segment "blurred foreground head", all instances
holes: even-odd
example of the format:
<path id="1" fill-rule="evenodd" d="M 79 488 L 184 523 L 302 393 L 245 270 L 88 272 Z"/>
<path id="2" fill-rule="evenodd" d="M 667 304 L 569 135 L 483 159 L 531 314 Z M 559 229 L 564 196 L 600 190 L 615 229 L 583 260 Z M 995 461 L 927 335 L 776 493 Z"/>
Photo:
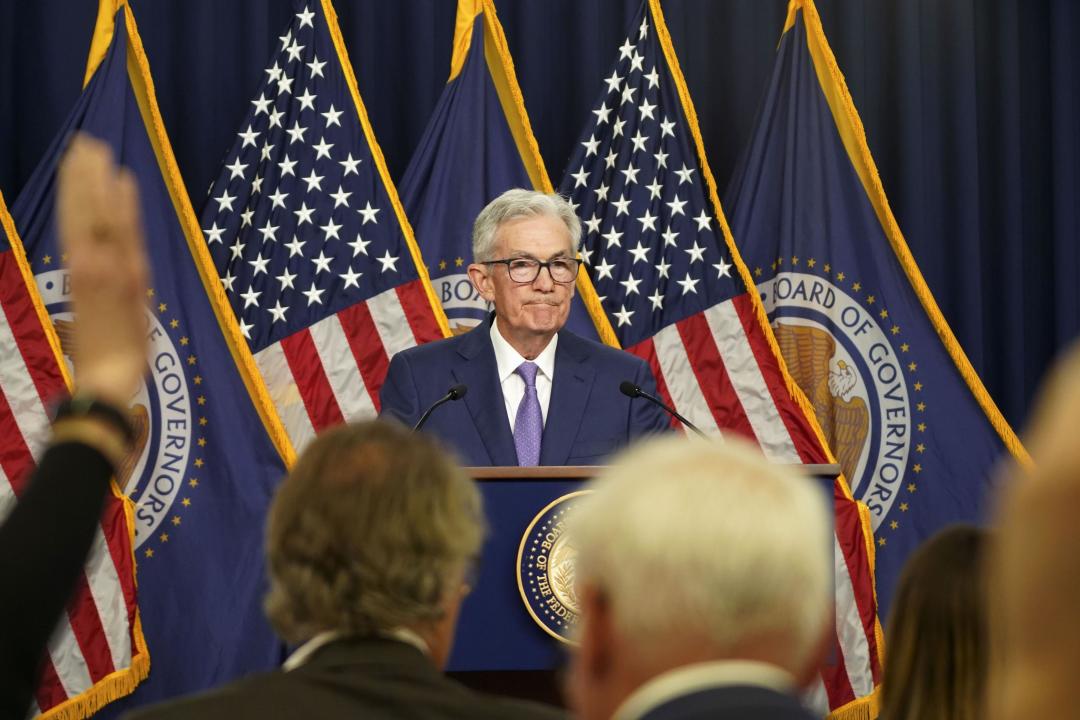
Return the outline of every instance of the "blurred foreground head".
<path id="1" fill-rule="evenodd" d="M 1080 504 L 1080 442 L 1076 441 L 1080 420 L 1080 346 L 1075 346 L 1059 363 L 1041 391 L 1024 442 L 1036 465 L 1031 469 L 1013 467 L 1000 506 L 1000 532 L 992 570 L 991 618 L 1001 637 L 1000 652 L 995 652 L 989 689 L 988 716 L 1000 720 L 1068 715 L 1075 712 L 1076 672 L 1080 664 L 1080 526 L 1076 519 Z"/>
<path id="2" fill-rule="evenodd" d="M 889 622 L 883 685 L 883 716 L 891 720 L 975 720 L 985 717 L 983 710 L 989 646 L 984 560 L 988 542 L 986 531 L 972 526 L 956 526 L 942 531 L 926 542 L 907 560 L 895 593 Z"/>
<path id="3" fill-rule="evenodd" d="M 442 666 L 448 655 L 469 565 L 475 560 L 484 534 L 481 498 L 474 484 L 436 442 L 394 424 L 370 422 L 337 427 L 322 434 L 309 445 L 277 492 L 269 513 L 267 549 L 271 588 L 265 603 L 272 625 L 285 640 L 297 644 L 328 630 L 366 638 L 405 628 L 416 633 L 428 644 L 433 661 Z"/>
<path id="4" fill-rule="evenodd" d="M 644 443 L 620 457 L 577 508 L 571 529 L 578 549 L 577 584 L 581 607 L 580 648 L 570 684 L 571 701 L 584 719 L 607 718 L 640 686 L 680 667 L 716 661 L 753 661 L 773 667 L 765 672 L 781 677 L 790 691 L 812 679 L 823 652 L 831 606 L 832 528 L 827 498 L 811 479 L 801 477 L 795 470 L 769 464 L 757 449 L 735 439 L 719 444 L 674 436 Z"/>

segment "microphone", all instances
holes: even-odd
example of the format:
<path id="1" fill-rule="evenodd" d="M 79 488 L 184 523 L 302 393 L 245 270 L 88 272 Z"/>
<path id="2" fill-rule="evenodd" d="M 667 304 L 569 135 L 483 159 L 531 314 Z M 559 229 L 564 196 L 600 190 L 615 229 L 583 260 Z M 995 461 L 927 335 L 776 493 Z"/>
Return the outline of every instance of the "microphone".
<path id="1" fill-rule="evenodd" d="M 677 419 L 684 425 L 692 430 L 698 435 L 704 439 L 708 439 L 704 433 L 692 423 L 672 408 L 656 397 L 643 391 L 640 387 L 629 381 L 624 380 L 620 384 L 619 388 L 622 393 L 631 399 L 639 397 L 644 398 L 655 404 Z"/>
<path id="2" fill-rule="evenodd" d="M 426 422 L 434 410 L 446 402 L 459 400 L 467 395 L 468 387 L 463 384 L 458 384 L 450 388 L 446 394 L 430 406 L 423 414 L 413 428 L 414 432 L 419 431 Z"/>

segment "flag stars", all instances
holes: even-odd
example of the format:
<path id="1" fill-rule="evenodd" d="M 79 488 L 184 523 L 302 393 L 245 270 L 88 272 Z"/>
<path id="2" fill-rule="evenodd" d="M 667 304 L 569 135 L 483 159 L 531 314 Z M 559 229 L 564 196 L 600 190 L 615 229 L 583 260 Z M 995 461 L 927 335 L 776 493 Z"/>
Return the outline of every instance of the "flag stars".
<path id="1" fill-rule="evenodd" d="M 683 296 L 691 293 L 696 294 L 696 284 L 701 280 L 692 278 L 688 272 L 683 280 L 676 281 L 681 286 Z"/>
<path id="2" fill-rule="evenodd" d="M 285 201 L 288 197 L 288 193 L 283 193 L 279 188 L 273 193 L 269 197 L 272 203 L 272 208 L 285 208 Z"/>
<path id="3" fill-rule="evenodd" d="M 639 262 L 648 262 L 647 256 L 649 249 L 639 240 L 636 247 L 629 250 L 629 253 L 634 257 L 633 264 L 635 265 Z"/>
<path id="4" fill-rule="evenodd" d="M 250 101 L 255 107 L 255 115 L 264 114 L 268 113 L 273 101 L 265 97 L 265 93 L 262 93 L 257 99 Z M 267 70 L 268 74 L 271 70 Z"/>
<path id="5" fill-rule="evenodd" d="M 289 306 L 282 306 L 279 298 L 275 303 L 274 307 L 265 309 L 271 316 L 271 323 L 281 322 L 285 322 L 286 318 L 286 314 L 289 309 Z"/>
<path id="6" fill-rule="evenodd" d="M 641 231 L 650 230 L 655 232 L 656 228 L 655 223 L 659 216 L 653 216 L 648 208 L 644 214 L 638 220 L 642 226 Z"/>
<path id="7" fill-rule="evenodd" d="M 296 120 L 292 128 L 286 130 L 286 134 L 288 134 L 290 139 L 289 142 L 290 145 L 295 142 L 303 142 L 303 136 L 307 129 L 306 127 L 301 126 L 299 120 Z"/>
<path id="8" fill-rule="evenodd" d="M 597 154 L 600 142 L 594 136 L 590 136 L 589 140 L 580 143 L 586 148 L 586 158 Z"/>
<path id="9" fill-rule="evenodd" d="M 297 217 L 297 227 L 302 226 L 303 224 L 312 222 L 311 218 L 315 211 L 315 208 L 308 208 L 306 202 L 302 202 L 301 207 L 294 211 L 294 213 Z"/>
<path id="10" fill-rule="evenodd" d="M 643 70 L 643 66 L 644 56 L 639 53 L 640 52 L 635 51 L 630 59 L 631 60 L 630 69 L 631 72 L 635 70 Z"/>
<path id="11" fill-rule="evenodd" d="M 663 296 L 657 288 L 648 298 L 654 311 L 658 310 L 662 310 L 663 304 Z"/>
<path id="12" fill-rule="evenodd" d="M 329 266 L 333 259 L 332 257 L 326 257 L 325 252 L 320 250 L 319 256 L 310 260 L 315 266 L 315 273 L 324 272 L 330 272 L 330 268 Z"/>
<path id="13" fill-rule="evenodd" d="M 630 42 L 628 37 L 620 48 L 620 60 L 631 58 L 634 52 L 636 46 Z"/>
<path id="14" fill-rule="evenodd" d="M 244 299 L 244 303 L 243 310 L 250 306 L 258 306 L 258 299 L 261 294 L 261 291 L 255 291 L 252 287 L 239 296 Z"/>
<path id="15" fill-rule="evenodd" d="M 301 29 L 306 26 L 313 28 L 313 24 L 314 12 L 307 8 L 304 11 L 296 14 L 296 18 L 300 21 L 299 28 Z"/>
<path id="16" fill-rule="evenodd" d="M 244 140 L 242 147 L 247 147 L 248 145 L 255 147 L 256 141 L 260 133 L 254 131 L 250 125 L 249 125 L 245 131 L 238 133 L 238 136 Z"/>
<path id="17" fill-rule="evenodd" d="M 637 181 L 637 175 L 640 171 L 640 170 L 629 165 L 627 167 L 620 171 L 624 175 L 625 179 L 624 185 L 629 186 Z"/>
<path id="18" fill-rule="evenodd" d="M 712 265 L 712 267 L 718 271 L 717 279 L 724 277 L 731 277 L 730 270 L 732 268 L 732 264 L 726 262 L 722 256 L 720 262 Z"/>
<path id="19" fill-rule="evenodd" d="M 338 162 L 343 168 L 343 177 L 347 177 L 350 173 L 359 175 L 357 168 L 362 161 L 362 159 L 354 159 L 350 152 L 347 156 L 346 160 Z"/>
<path id="20" fill-rule="evenodd" d="M 323 137 L 318 144 L 314 145 L 313 148 L 316 152 L 316 160 L 324 157 L 326 158 L 330 158 L 330 150 L 334 145 L 326 142 L 325 137 Z"/>
<path id="21" fill-rule="evenodd" d="M 373 223 L 377 224 L 376 214 L 379 212 L 379 208 L 373 208 L 369 200 L 364 209 L 358 209 L 358 212 L 363 216 L 362 224 Z"/>
<path id="22" fill-rule="evenodd" d="M 335 110 L 333 103 L 331 103 L 327 112 L 319 113 L 325 118 L 326 122 L 325 127 L 328 128 L 332 126 L 336 126 L 341 127 L 340 118 L 344 111 Z"/>
<path id="23" fill-rule="evenodd" d="M 605 165 L 608 169 L 612 168 L 616 165 L 618 154 L 613 147 L 609 152 L 605 158 Z"/>
<path id="24" fill-rule="evenodd" d="M 269 218 L 262 228 L 258 229 L 258 232 L 263 236 L 263 242 L 272 242 L 277 240 L 275 234 L 279 226 L 272 226 Z"/>
<path id="25" fill-rule="evenodd" d="M 317 77 L 325 77 L 323 73 L 323 68 L 326 64 L 325 60 L 321 63 L 318 59 L 316 54 L 311 62 L 306 63 L 306 64 L 310 71 L 312 78 Z"/>
<path id="26" fill-rule="evenodd" d="M 696 239 L 691 248 L 685 249 L 689 256 L 689 263 L 693 264 L 694 262 L 703 261 L 706 248 L 698 245 Z"/>
<path id="27" fill-rule="evenodd" d="M 672 218 L 676 215 L 685 215 L 684 207 L 687 203 L 687 201 L 682 200 L 676 195 L 673 200 L 665 204 L 670 208 Z"/>
<path id="28" fill-rule="evenodd" d="M 300 105 L 301 111 L 306 109 L 314 111 L 314 102 L 317 96 L 311 93 L 306 87 L 304 93 L 296 98 Z"/>
<path id="29" fill-rule="evenodd" d="M 608 93 L 617 91 L 622 80 L 622 77 L 617 74 L 617 71 L 613 71 L 612 77 L 606 78 L 604 82 L 608 85 Z"/>
<path id="30" fill-rule="evenodd" d="M 307 185 L 307 192 L 311 192 L 313 190 L 322 190 L 321 183 L 323 176 L 317 175 L 313 167 L 308 177 L 302 179 Z"/>
<path id="31" fill-rule="evenodd" d="M 618 232 L 613 226 L 608 232 L 600 235 L 607 241 L 607 247 L 615 246 L 616 247 L 621 247 L 621 238 L 623 234 L 622 232 Z"/>
<path id="32" fill-rule="evenodd" d="M 658 151 L 653 155 L 656 161 L 658 170 L 661 168 L 667 168 L 667 158 L 669 157 L 669 153 L 665 153 L 662 149 L 658 149 Z"/>
<path id="33" fill-rule="evenodd" d="M 344 282 L 343 288 L 346 289 L 350 287 L 360 288 L 358 281 L 361 276 L 362 278 L 362 273 L 353 271 L 351 267 L 347 267 L 347 272 L 340 275 L 340 276 Z"/>
<path id="34" fill-rule="evenodd" d="M 621 96 L 621 104 L 625 104 L 632 103 L 634 94 L 637 88 L 629 85 L 629 82 L 623 89 Z"/>
<path id="35" fill-rule="evenodd" d="M 697 225 L 699 231 L 711 231 L 711 219 L 703 208 L 700 215 L 692 219 Z"/>
<path id="36" fill-rule="evenodd" d="M 658 277 L 663 278 L 668 278 L 668 274 L 671 266 L 665 259 L 661 258 L 661 261 L 656 266 Z"/>
<path id="37" fill-rule="evenodd" d="M 319 289 L 316 283 L 312 282 L 311 287 L 307 290 L 301 293 L 307 298 L 309 307 L 314 304 L 322 305 L 321 295 L 326 291 L 323 289 Z"/>
<path id="38" fill-rule="evenodd" d="M 631 272 L 625 280 L 619 281 L 619 284 L 623 285 L 626 290 L 626 295 L 639 294 L 638 286 L 641 284 L 642 280 L 634 277 Z"/>
<path id="39" fill-rule="evenodd" d="M 204 232 L 206 235 L 207 243 L 212 244 L 216 242 L 222 243 L 222 236 L 225 231 L 225 228 L 220 228 L 219 229 L 215 221 L 210 228 L 204 228 Z M 47 266 L 51 261 L 51 257 L 47 256 L 42 259 Z"/>
<path id="40" fill-rule="evenodd" d="M 628 309 L 624 304 L 620 310 L 615 312 L 614 315 L 617 321 L 617 326 L 620 327 L 631 324 L 631 318 L 635 311 Z"/>
<path id="41" fill-rule="evenodd" d="M 294 38 L 292 42 L 286 50 L 287 53 L 291 62 L 298 61 L 305 46 L 300 45 Z"/>
<path id="42" fill-rule="evenodd" d="M 616 208 L 616 217 L 623 215 L 629 215 L 629 206 L 631 201 L 624 195 L 621 199 L 612 201 L 612 206 Z"/>
<path id="43" fill-rule="evenodd" d="M 230 247 L 232 260 L 238 260 L 242 258 L 243 251 L 246 246 L 246 243 L 242 243 L 238 235 L 236 239 Z"/>
<path id="44" fill-rule="evenodd" d="M 663 186 L 659 182 L 654 179 L 654 182 L 651 184 L 646 186 L 650 193 L 650 200 L 657 199 L 661 197 Z"/>
<path id="45" fill-rule="evenodd" d="M 598 203 L 607 201 L 607 195 L 609 191 L 609 186 L 605 183 L 601 183 L 594 191 L 597 197 L 596 202 Z"/>
<path id="46" fill-rule="evenodd" d="M 598 233 L 602 220 L 595 211 L 590 219 L 584 221 L 588 233 Z"/>
<path id="47" fill-rule="evenodd" d="M 391 255 L 388 249 L 383 256 L 375 259 L 382 265 L 381 272 L 393 271 L 397 273 L 396 264 L 398 257 Z"/>
<path id="48" fill-rule="evenodd" d="M 674 131 L 675 123 L 671 121 L 665 117 L 665 119 L 660 123 L 661 127 L 661 139 L 666 136 L 674 137 Z"/>
<path id="49" fill-rule="evenodd" d="M 218 211 L 220 212 L 224 210 L 233 211 L 234 209 L 232 205 L 237 196 L 230 196 L 226 187 L 222 192 L 222 194 L 215 199 L 218 204 Z"/>
<path id="50" fill-rule="evenodd" d="M 335 200 L 334 207 L 336 208 L 343 205 L 343 206 L 348 207 L 348 199 L 352 193 L 343 191 L 343 186 L 339 184 L 338 192 L 329 195 Z"/>
<path id="51" fill-rule="evenodd" d="M 589 172 L 585 170 L 583 164 L 577 173 L 572 173 L 571 177 L 575 178 L 575 189 L 578 187 L 587 186 L 587 183 Z"/>
<path id="52" fill-rule="evenodd" d="M 294 82 L 294 78 L 289 77 L 283 73 L 277 80 L 278 88 L 278 95 L 291 93 L 292 89 L 292 83 Z"/>
<path id="53" fill-rule="evenodd" d="M 653 113 L 656 108 L 656 105 L 650 104 L 645 97 L 639 107 L 639 112 L 642 120 L 649 119 L 655 119 Z"/>
<path id="54" fill-rule="evenodd" d="M 326 242 L 332 238 L 340 240 L 339 232 L 342 226 L 341 224 L 335 224 L 332 218 L 324 225 L 320 225 L 320 229 L 324 232 Z"/>
<path id="55" fill-rule="evenodd" d="M 241 214 L 241 228 L 248 227 L 252 226 L 252 219 L 255 212 L 250 208 L 246 208 Z"/>
<path id="56" fill-rule="evenodd" d="M 692 182 L 691 177 L 695 170 L 689 167 L 684 163 L 681 169 L 674 172 L 679 178 L 679 186 L 686 182 Z"/>
<path id="57" fill-rule="evenodd" d="M 286 289 L 295 289 L 294 282 L 297 276 L 297 274 L 289 272 L 288 268 L 285 268 L 282 273 L 276 277 L 281 286 L 282 292 Z"/>
<path id="58" fill-rule="evenodd" d="M 643 78 L 647 81 L 650 88 L 657 88 L 659 80 L 659 75 L 656 70 L 655 66 L 651 68 L 649 73 L 643 75 Z"/>
<path id="59" fill-rule="evenodd" d="M 238 178 L 243 179 L 247 165 L 240 162 L 239 157 L 237 157 L 232 165 L 226 165 L 225 167 L 230 170 L 230 179 L 236 179 Z"/>
<path id="60" fill-rule="evenodd" d="M 295 173 L 294 168 L 297 163 L 297 161 L 289 159 L 288 155 L 286 154 L 281 162 L 278 163 L 280 171 L 280 175 L 282 178 L 287 175 L 291 175 L 295 177 Z"/>
<path id="61" fill-rule="evenodd" d="M 597 125 L 599 126 L 608 122 L 612 108 L 608 108 L 605 101 L 599 109 L 591 111 L 597 116 Z"/>
<path id="62" fill-rule="evenodd" d="M 600 280 L 607 278 L 608 279 L 612 279 L 612 271 L 615 266 L 608 263 L 606 258 L 601 257 L 601 262 L 595 266 L 597 273 L 597 279 Z"/>
<path id="63" fill-rule="evenodd" d="M 354 258 L 361 254 L 368 255 L 366 250 L 367 246 L 371 244 L 371 241 L 364 240 L 358 233 L 356 238 L 347 245 L 353 249 L 353 256 Z M 442 264 L 439 265 L 442 269 Z"/>
<path id="64" fill-rule="evenodd" d="M 633 146 L 633 152 L 643 151 L 644 153 L 647 136 L 643 135 L 639 129 L 631 139 Z"/>

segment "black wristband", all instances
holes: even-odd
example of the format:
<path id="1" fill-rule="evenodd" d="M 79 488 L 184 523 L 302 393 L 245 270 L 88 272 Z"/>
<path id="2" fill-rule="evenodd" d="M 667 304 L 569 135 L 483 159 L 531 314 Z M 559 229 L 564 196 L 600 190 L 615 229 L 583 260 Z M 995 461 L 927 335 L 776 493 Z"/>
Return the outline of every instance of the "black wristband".
<path id="1" fill-rule="evenodd" d="M 78 392 L 72 396 L 62 401 L 57 405 L 54 415 L 54 422 L 69 418 L 92 417 L 100 419 L 111 425 L 123 435 L 126 443 L 130 446 L 134 444 L 136 438 L 134 428 L 125 413 L 114 406 L 91 395 Z"/>

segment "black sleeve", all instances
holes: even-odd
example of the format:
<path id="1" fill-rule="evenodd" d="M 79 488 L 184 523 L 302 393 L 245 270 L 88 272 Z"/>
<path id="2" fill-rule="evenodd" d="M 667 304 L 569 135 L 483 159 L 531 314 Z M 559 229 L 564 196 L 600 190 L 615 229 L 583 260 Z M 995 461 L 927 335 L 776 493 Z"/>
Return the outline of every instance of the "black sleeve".
<path id="1" fill-rule="evenodd" d="M 64 442 L 50 447 L 41 459 L 23 495 L 0 529 L 0 717 L 26 717 L 40 663 L 49 638 L 62 614 L 82 570 L 100 518 L 113 469 L 102 453 L 82 443 Z"/>

